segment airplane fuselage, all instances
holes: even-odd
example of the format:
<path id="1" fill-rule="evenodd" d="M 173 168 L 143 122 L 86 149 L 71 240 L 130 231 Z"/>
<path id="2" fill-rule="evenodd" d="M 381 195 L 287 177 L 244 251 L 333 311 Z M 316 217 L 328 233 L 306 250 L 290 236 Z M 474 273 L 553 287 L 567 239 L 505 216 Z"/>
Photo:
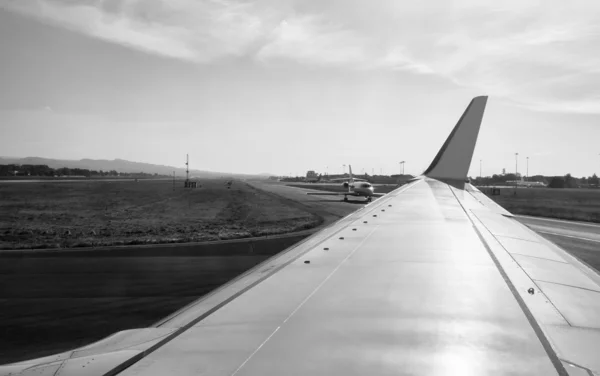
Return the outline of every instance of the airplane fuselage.
<path id="1" fill-rule="evenodd" d="M 349 187 L 348 195 L 359 196 L 370 198 L 372 197 L 374 193 L 374 189 L 372 185 L 370 183 L 364 182 L 355 182 L 350 184 L 349 183 L 348 189 Z"/>

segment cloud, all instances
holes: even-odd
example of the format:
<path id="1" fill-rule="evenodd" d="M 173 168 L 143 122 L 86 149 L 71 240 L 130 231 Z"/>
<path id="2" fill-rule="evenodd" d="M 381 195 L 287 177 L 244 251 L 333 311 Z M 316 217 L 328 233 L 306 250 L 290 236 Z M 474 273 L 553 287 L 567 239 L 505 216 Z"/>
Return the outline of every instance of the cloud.
<path id="1" fill-rule="evenodd" d="M 253 3 L 232 1 L 158 0 L 126 0 L 118 1 L 96 0 L 79 1 L 65 0 L 33 0 L 29 1 L 5 1 L 0 4 L 10 10 L 47 21 L 87 35 L 164 56 L 196 62 L 209 62 L 223 57 L 244 55 L 247 49 L 266 34 L 265 29 L 269 30 L 271 11 L 265 10 L 256 15 Z M 271 27 L 276 26 L 276 20 Z"/>
<path id="2" fill-rule="evenodd" d="M 306 65 L 353 69 L 377 69 L 439 76 L 480 93 L 505 98 L 523 107 L 538 111 L 600 114 L 600 25 L 597 21 L 600 2 L 577 0 L 567 3 L 555 0 L 541 2 L 458 0 L 451 3 L 444 0 L 433 1 L 426 6 L 409 2 L 362 3 L 337 0 L 310 2 L 295 0 L 41 0 L 0 0 L 0 6 L 98 38 L 156 54 L 196 63 L 213 64 L 225 59 L 246 58 L 261 64 L 291 61 Z"/>
<path id="3" fill-rule="evenodd" d="M 368 59 L 365 48 L 366 41 L 364 37 L 344 28 L 339 25 L 329 23 L 321 17 L 311 15 L 291 17 L 284 20 L 272 31 L 270 40 L 255 54 L 259 60 L 266 61 L 276 59 L 290 59 L 304 63 L 329 65 L 364 64 Z"/>

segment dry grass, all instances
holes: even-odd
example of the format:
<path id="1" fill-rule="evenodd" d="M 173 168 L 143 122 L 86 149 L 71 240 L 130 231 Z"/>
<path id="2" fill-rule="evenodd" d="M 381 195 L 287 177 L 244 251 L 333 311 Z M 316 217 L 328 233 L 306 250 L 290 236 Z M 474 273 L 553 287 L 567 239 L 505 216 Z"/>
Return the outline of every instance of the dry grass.
<path id="1" fill-rule="evenodd" d="M 165 243 L 229 239 L 291 232 L 316 226 L 323 222 L 321 218 L 284 202 L 240 182 L 235 182 L 230 190 L 226 188 L 223 180 L 209 180 L 201 182 L 203 186 L 195 190 L 182 188 L 183 182 L 177 182 L 177 187 L 174 191 L 171 181 L 140 180 L 139 182 L 127 181 L 110 182 L 104 181 L 80 182 L 17 183 L 0 184 L 0 249 L 48 248 Z"/>

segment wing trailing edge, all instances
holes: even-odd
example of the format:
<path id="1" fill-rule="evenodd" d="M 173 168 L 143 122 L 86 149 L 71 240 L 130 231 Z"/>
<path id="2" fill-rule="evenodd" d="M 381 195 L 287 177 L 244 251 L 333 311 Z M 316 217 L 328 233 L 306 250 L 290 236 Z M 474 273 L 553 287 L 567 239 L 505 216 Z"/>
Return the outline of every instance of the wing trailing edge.
<path id="1" fill-rule="evenodd" d="M 486 104 L 487 100 L 487 96 L 474 97 L 470 103 L 447 139 L 428 168 L 422 175 L 436 179 L 465 181 L 471 162 Z"/>

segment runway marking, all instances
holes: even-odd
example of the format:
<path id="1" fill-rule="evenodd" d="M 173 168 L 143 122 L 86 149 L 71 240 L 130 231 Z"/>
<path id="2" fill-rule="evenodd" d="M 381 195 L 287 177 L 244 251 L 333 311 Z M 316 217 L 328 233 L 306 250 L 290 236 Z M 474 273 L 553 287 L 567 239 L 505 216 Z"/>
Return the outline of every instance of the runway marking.
<path id="1" fill-rule="evenodd" d="M 591 227 L 600 228 L 600 225 L 589 223 L 575 221 L 563 220 L 547 218 L 530 216 L 520 215 L 515 215 L 516 218 L 521 218 L 553 222 L 562 223 L 566 224 L 579 225 Z"/>
<path id="2" fill-rule="evenodd" d="M 282 323 L 286 323 L 307 301 L 326 283 L 341 266 L 344 262 L 356 252 L 360 247 L 372 234 L 379 226 L 375 226 L 371 232 L 348 254 L 328 276 L 306 297 L 288 316 Z M 235 376 L 244 366 L 275 334 L 282 326 L 278 326 L 254 351 L 230 376 Z"/>
<path id="3" fill-rule="evenodd" d="M 538 233 L 540 233 L 558 236 L 570 238 L 587 241 L 593 242 L 600 243 L 600 240 L 587 238 L 569 235 L 562 234 L 545 231 L 537 230 Z"/>

